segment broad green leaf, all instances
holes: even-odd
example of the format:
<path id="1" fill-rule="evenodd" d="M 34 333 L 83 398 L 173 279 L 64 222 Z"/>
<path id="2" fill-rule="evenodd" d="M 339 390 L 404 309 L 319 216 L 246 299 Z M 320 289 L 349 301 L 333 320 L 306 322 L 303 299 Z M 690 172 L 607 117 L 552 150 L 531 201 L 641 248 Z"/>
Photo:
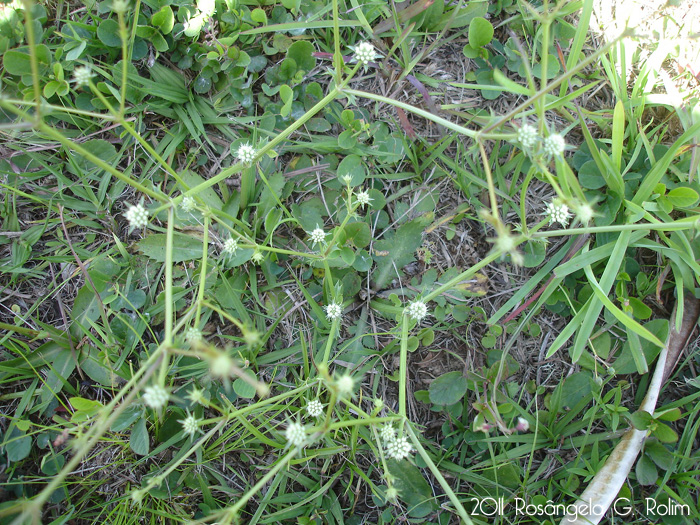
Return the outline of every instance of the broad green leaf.
<path id="1" fill-rule="evenodd" d="M 494 33 L 494 29 L 491 23 L 483 17 L 476 17 L 470 21 L 468 35 L 469 45 L 473 48 L 477 48 L 482 47 L 491 42 Z"/>
<path id="2" fill-rule="evenodd" d="M 65 455 L 61 453 L 54 453 L 52 452 L 47 454 L 42 458 L 41 465 L 41 469 L 44 474 L 48 476 L 55 476 L 61 469 L 65 463 Z"/>
<path id="3" fill-rule="evenodd" d="M 373 275 L 377 287 L 382 288 L 396 276 L 396 270 L 400 270 L 405 266 L 413 261 L 416 250 L 421 246 L 423 226 L 417 221 L 412 221 L 400 226 L 397 230 L 387 233 L 384 238 L 374 243 L 373 258 L 377 264 L 377 269 Z"/>
<path id="4" fill-rule="evenodd" d="M 316 66 L 316 59 L 313 54 L 315 50 L 313 45 L 307 40 L 300 40 L 291 45 L 287 51 L 286 56 L 294 60 L 298 68 L 308 73 L 310 71 Z"/>
<path id="5" fill-rule="evenodd" d="M 646 439 L 644 446 L 644 454 L 650 458 L 654 463 L 662 469 L 667 470 L 671 469 L 673 467 L 674 459 L 672 452 L 661 443 L 652 439 Z"/>
<path id="6" fill-rule="evenodd" d="M 131 426 L 144 412 L 143 405 L 135 404 L 124 409 L 111 424 L 110 429 L 113 432 L 120 432 Z"/>
<path id="7" fill-rule="evenodd" d="M 533 268 L 539 266 L 544 262 L 546 255 L 546 248 L 544 243 L 536 241 L 527 241 L 521 248 L 523 253 L 523 266 L 527 268 Z"/>
<path id="8" fill-rule="evenodd" d="M 437 405 L 451 405 L 461 400 L 467 392 L 467 380 L 461 372 L 457 371 L 453 371 L 442 375 L 431 382 L 429 387 L 430 401 Z"/>
<path id="9" fill-rule="evenodd" d="M 256 391 L 255 387 L 251 384 L 243 379 L 239 377 L 234 381 L 232 386 L 234 391 L 239 397 L 247 399 L 251 399 L 255 397 Z M 244 370 L 244 374 L 252 380 L 257 382 L 257 377 L 253 371 L 249 369 Z"/>
<path id="10" fill-rule="evenodd" d="M 31 74 L 31 61 L 28 47 L 22 47 L 6 51 L 3 57 L 3 63 L 5 71 L 13 75 L 27 75 Z M 39 74 L 43 75 L 50 70 L 52 59 L 52 55 L 48 47 L 44 44 L 40 44 L 35 47 L 35 53 L 39 70 Z"/>
<path id="11" fill-rule="evenodd" d="M 174 14 L 171 7 L 169 5 L 165 5 L 157 12 L 153 15 L 151 19 L 151 23 L 155 26 L 159 28 L 161 32 L 165 35 L 169 34 L 172 30 L 174 25 Z"/>
<path id="12" fill-rule="evenodd" d="M 639 458 L 636 465 L 635 470 L 637 481 L 642 485 L 651 485 L 655 484 L 658 477 L 658 472 L 656 467 L 654 464 L 646 455 L 642 454 Z"/>
<path id="13" fill-rule="evenodd" d="M 4 439 L 2 444 L 7 455 L 7 459 L 12 462 L 20 461 L 28 456 L 31 450 L 32 444 L 32 440 L 31 436 L 26 436 L 25 432 L 18 429 L 16 425 L 11 424 L 5 434 Z"/>
<path id="14" fill-rule="evenodd" d="M 135 424 L 132 429 L 129 443 L 130 447 L 135 454 L 143 456 L 149 453 L 149 437 L 146 425 L 146 419 L 142 417 Z"/>
<path id="15" fill-rule="evenodd" d="M 660 442 L 665 443 L 674 443 L 678 441 L 678 434 L 669 426 L 664 423 L 658 422 L 655 423 L 655 427 L 652 433 Z"/>
<path id="16" fill-rule="evenodd" d="M 560 408 L 573 407 L 579 403 L 586 395 L 590 394 L 590 387 L 591 373 L 583 371 L 575 373 L 567 377 L 564 381 L 557 386 L 553 395 L 553 399 L 560 395 Z"/>
<path id="17" fill-rule="evenodd" d="M 173 234 L 173 262 L 180 262 L 202 258 L 202 239 L 179 233 Z M 158 262 L 165 262 L 167 234 L 151 234 L 136 245 L 139 252 Z"/>
<path id="18" fill-rule="evenodd" d="M 360 156 L 352 154 L 345 157 L 338 166 L 337 171 L 337 178 L 345 185 L 345 177 L 350 177 L 350 186 L 360 186 L 365 180 L 367 175 L 365 165 Z"/>
<path id="19" fill-rule="evenodd" d="M 121 47 L 121 39 L 119 33 L 119 25 L 117 21 L 112 19 L 106 19 L 101 22 L 97 29 L 97 36 L 102 43 L 108 47 L 116 48 Z"/>
<path id="20" fill-rule="evenodd" d="M 400 498 L 406 503 L 408 515 L 414 518 L 422 518 L 434 511 L 437 507 L 432 490 L 418 468 L 406 460 L 398 461 L 391 459 L 387 459 L 387 467 L 389 472 L 393 477 L 393 484 L 398 492 Z"/>
<path id="21" fill-rule="evenodd" d="M 52 361 L 47 364 L 51 367 L 46 375 L 45 382 L 41 390 L 42 393 L 41 398 L 42 403 L 48 403 L 54 396 L 60 392 L 75 368 L 76 364 L 76 359 L 74 354 L 68 348 L 63 351 L 58 353 Z"/>
<path id="22" fill-rule="evenodd" d="M 687 187 L 678 187 L 669 191 L 666 197 L 674 207 L 685 208 L 694 206 L 698 202 L 699 196 L 695 190 Z"/>

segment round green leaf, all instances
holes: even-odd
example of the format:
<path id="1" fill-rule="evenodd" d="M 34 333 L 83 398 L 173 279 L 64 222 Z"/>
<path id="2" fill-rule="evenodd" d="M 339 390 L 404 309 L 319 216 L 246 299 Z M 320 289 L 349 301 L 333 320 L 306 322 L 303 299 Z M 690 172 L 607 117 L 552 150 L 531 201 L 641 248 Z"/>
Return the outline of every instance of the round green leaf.
<path id="1" fill-rule="evenodd" d="M 233 383 L 233 390 L 239 397 L 247 399 L 251 399 L 255 397 L 256 390 L 254 386 L 248 382 L 241 378 L 237 378 Z M 256 382 L 257 378 L 253 371 L 248 369 L 244 371 L 245 375 Z"/>
<path id="2" fill-rule="evenodd" d="M 433 404 L 440 405 L 451 405 L 461 400 L 466 393 L 467 389 L 467 381 L 460 371 L 454 371 L 444 374 L 437 378 L 430 384 L 429 389 L 430 400 Z"/>
<path id="3" fill-rule="evenodd" d="M 129 444 L 134 453 L 142 456 L 148 454 L 149 450 L 149 438 L 146 426 L 146 420 L 142 416 L 136 423 L 132 429 Z"/>
<path id="4" fill-rule="evenodd" d="M 116 20 L 110 19 L 106 19 L 100 23 L 97 29 L 97 35 L 99 39 L 105 46 L 114 48 L 121 47 L 121 39 L 119 35 L 119 26 Z"/>
<path id="5" fill-rule="evenodd" d="M 305 40 L 300 40 L 291 45 L 287 51 L 286 57 L 293 59 L 296 63 L 298 68 L 303 70 L 306 72 L 311 71 L 316 65 L 316 59 L 313 55 L 314 51 L 313 45 L 309 42 Z"/>
<path id="6" fill-rule="evenodd" d="M 361 158 L 357 155 L 348 155 L 339 163 L 337 170 L 337 176 L 344 184 L 344 177 L 349 176 L 350 178 L 350 186 L 356 186 L 360 185 L 366 180 L 366 169 Z"/>
<path id="7" fill-rule="evenodd" d="M 491 23 L 483 17 L 476 17 L 470 22 L 468 35 L 469 45 L 473 48 L 477 48 L 485 46 L 493 39 L 494 29 Z"/>
<path id="8" fill-rule="evenodd" d="M 666 197 L 674 207 L 679 207 L 684 208 L 694 206 L 700 198 L 695 190 L 687 187 L 678 187 L 669 191 Z"/>

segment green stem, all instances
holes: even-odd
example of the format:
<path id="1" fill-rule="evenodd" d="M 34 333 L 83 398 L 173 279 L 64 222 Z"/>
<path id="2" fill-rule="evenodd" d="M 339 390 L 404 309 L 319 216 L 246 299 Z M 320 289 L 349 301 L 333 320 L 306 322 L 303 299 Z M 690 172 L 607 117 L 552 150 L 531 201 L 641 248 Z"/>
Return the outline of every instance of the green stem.
<path id="1" fill-rule="evenodd" d="M 36 36 L 34 30 L 34 21 L 31 8 L 34 3 L 29 0 L 25 0 L 24 3 L 25 29 L 26 28 L 27 41 L 29 49 L 30 65 L 32 76 L 32 80 L 35 103 L 35 119 L 37 123 L 41 121 L 41 91 L 39 83 L 40 79 L 36 54 Z"/>
<path id="2" fill-rule="evenodd" d="M 204 217 L 203 249 L 202 260 L 200 270 L 200 278 L 195 317 L 194 327 L 198 329 L 200 321 L 202 306 L 204 299 L 204 291 L 206 280 L 206 275 L 208 258 L 208 254 L 210 215 L 205 212 Z"/>
<path id="3" fill-rule="evenodd" d="M 411 428 L 409 424 L 405 424 L 404 427 L 416 450 L 436 479 L 452 503 L 463 524 L 470 525 L 473 523 L 463 506 L 450 486 L 447 482 L 442 474 L 433 461 L 422 446 L 418 438 Z"/>
<path id="4" fill-rule="evenodd" d="M 334 56 L 335 76 L 336 86 L 341 84 L 343 67 L 344 63 L 340 49 L 339 20 L 339 11 L 338 0 L 332 0 L 333 14 L 333 24 L 334 46 Z"/>
<path id="5" fill-rule="evenodd" d="M 402 316 L 400 354 L 399 387 L 399 416 L 405 419 L 407 417 L 406 400 L 407 359 L 408 345 L 408 327 L 409 319 L 405 312 Z"/>
<path id="6" fill-rule="evenodd" d="M 261 157 L 287 139 L 289 135 L 307 123 L 314 115 L 320 111 L 344 91 L 343 91 L 358 69 L 360 65 L 356 65 L 348 77 L 344 80 L 332 90 L 322 99 L 297 120 L 296 120 L 272 140 L 257 151 L 253 163 L 257 162 Z M 187 195 L 193 196 L 203 190 L 219 183 L 237 173 L 245 166 L 242 162 L 239 162 L 223 170 L 218 174 L 210 179 L 206 180 L 182 194 L 172 200 L 172 205 L 177 205 Z M 170 202 L 158 208 L 154 213 L 158 213 L 171 205 Z"/>
<path id="7" fill-rule="evenodd" d="M 334 318 L 332 322 L 331 328 L 325 348 L 324 355 L 321 365 L 326 366 L 329 360 L 332 346 L 338 329 L 340 318 Z"/>

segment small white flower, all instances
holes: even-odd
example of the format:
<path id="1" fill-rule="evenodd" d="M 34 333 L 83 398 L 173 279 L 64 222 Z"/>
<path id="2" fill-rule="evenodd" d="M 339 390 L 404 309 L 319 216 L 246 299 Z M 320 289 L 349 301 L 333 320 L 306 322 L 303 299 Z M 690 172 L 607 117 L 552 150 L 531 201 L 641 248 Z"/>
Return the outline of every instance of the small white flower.
<path id="1" fill-rule="evenodd" d="M 309 233 L 310 239 L 314 245 L 319 244 L 324 244 L 326 235 L 322 228 L 318 227 Z"/>
<path id="2" fill-rule="evenodd" d="M 167 405 L 169 399 L 169 395 L 165 388 L 159 385 L 153 385 L 145 388 L 142 397 L 144 403 L 151 408 L 157 410 Z"/>
<path id="3" fill-rule="evenodd" d="M 237 151 L 237 157 L 239 161 L 247 165 L 251 165 L 256 155 L 255 149 L 249 143 L 245 143 L 240 145 Z"/>
<path id="4" fill-rule="evenodd" d="M 94 74 L 91 69 L 87 66 L 79 66 L 74 69 L 73 74 L 73 80 L 77 88 L 89 85 L 91 79 L 93 78 Z"/>
<path id="5" fill-rule="evenodd" d="M 325 306 L 326 315 L 329 320 L 339 319 L 342 314 L 342 305 L 338 303 L 334 302 Z"/>
<path id="6" fill-rule="evenodd" d="M 304 426 L 299 423 L 293 422 L 290 423 L 285 432 L 285 436 L 289 444 L 295 447 L 300 447 L 305 442 L 306 438 L 306 432 Z"/>
<path id="7" fill-rule="evenodd" d="M 113 0 L 112 3 L 112 8 L 113 12 L 118 13 L 125 13 L 128 9 L 128 1 L 126 0 Z"/>
<path id="8" fill-rule="evenodd" d="M 549 220 L 549 224 L 559 223 L 563 226 L 567 226 L 570 215 L 568 205 L 554 201 L 552 201 L 545 204 L 545 209 L 544 214 Z"/>
<path id="9" fill-rule="evenodd" d="M 320 401 L 316 400 L 311 400 L 306 406 L 307 413 L 312 417 L 316 417 L 320 416 L 323 412 L 323 405 Z"/>
<path id="10" fill-rule="evenodd" d="M 185 196 L 182 200 L 180 204 L 181 209 L 185 212 L 188 213 L 192 212 L 195 208 L 196 207 L 196 203 L 193 197 L 189 196 Z"/>
<path id="11" fill-rule="evenodd" d="M 490 431 L 493 427 L 494 426 L 484 421 L 479 425 L 477 425 L 473 428 L 475 432 L 482 432 L 486 433 Z"/>
<path id="12" fill-rule="evenodd" d="M 260 265 L 264 260 L 265 258 L 264 254 L 258 249 L 256 248 L 251 258 L 254 264 Z"/>
<path id="13" fill-rule="evenodd" d="M 547 156 L 552 157 L 556 157 L 561 156 L 564 152 L 566 147 L 566 143 L 563 137 L 559 134 L 553 133 L 544 140 L 544 152 Z"/>
<path id="14" fill-rule="evenodd" d="M 509 231 L 506 229 L 501 231 L 495 239 L 494 238 L 488 239 L 492 242 L 494 242 L 494 248 L 504 254 L 509 254 L 513 263 L 517 265 L 522 265 L 524 261 L 522 254 L 517 249 L 516 236 L 511 235 Z"/>
<path id="15" fill-rule="evenodd" d="M 362 42 L 355 47 L 355 57 L 359 63 L 364 66 L 368 65 L 370 61 L 374 60 L 377 56 L 376 50 L 372 44 L 368 42 Z"/>
<path id="16" fill-rule="evenodd" d="M 355 384 L 354 379 L 350 375 L 346 374 L 336 379 L 336 386 L 338 393 L 342 396 L 352 396 Z"/>
<path id="17" fill-rule="evenodd" d="M 428 315 L 428 309 L 426 305 L 423 301 L 417 300 L 408 305 L 405 309 L 405 312 L 408 316 L 417 321 L 421 321 L 425 317 Z"/>
<path id="18" fill-rule="evenodd" d="M 188 343 L 192 344 L 201 341 L 203 336 L 201 330 L 195 327 L 189 327 L 185 334 L 185 338 Z"/>
<path id="19" fill-rule="evenodd" d="M 523 149 L 530 150 L 534 148 L 538 141 L 539 136 L 536 128 L 528 124 L 523 124 L 518 131 L 517 135 L 518 137 L 518 141 L 522 144 Z"/>
<path id="20" fill-rule="evenodd" d="M 238 248 L 238 243 L 236 239 L 230 238 L 224 242 L 223 249 L 224 253 L 231 255 L 235 254 Z"/>
<path id="21" fill-rule="evenodd" d="M 184 433 L 187 435 L 192 436 L 199 432 L 201 433 L 201 429 L 199 428 L 200 420 L 196 418 L 188 411 L 185 419 L 177 421 L 182 425 Z"/>
<path id="22" fill-rule="evenodd" d="M 525 432 L 529 430 L 529 422 L 525 419 L 521 417 L 518 417 L 516 427 L 515 425 L 515 430 L 523 432 Z"/>
<path id="23" fill-rule="evenodd" d="M 130 228 L 136 229 L 139 228 L 145 228 L 148 223 L 148 219 L 149 215 L 147 210 L 143 206 L 141 203 L 136 205 L 131 205 L 124 214 L 124 216 L 129 223 Z"/>
<path id="24" fill-rule="evenodd" d="M 214 358 L 210 359 L 209 365 L 212 376 L 223 378 L 227 378 L 230 376 L 233 365 L 233 362 L 229 356 L 222 352 L 215 356 Z"/>
<path id="25" fill-rule="evenodd" d="M 390 439 L 386 444 L 386 453 L 387 457 L 396 459 L 397 460 L 401 460 L 409 457 L 412 451 L 412 447 L 410 443 L 406 437 Z"/>
<path id="26" fill-rule="evenodd" d="M 363 207 L 370 204 L 370 203 L 373 199 L 370 198 L 368 192 L 364 190 L 359 192 L 356 195 L 357 202 Z"/>
<path id="27" fill-rule="evenodd" d="M 576 217 L 582 224 L 587 225 L 592 220 L 595 215 L 594 209 L 587 203 L 580 203 L 575 205 L 574 210 Z"/>
<path id="28" fill-rule="evenodd" d="M 384 425 L 380 431 L 380 436 L 384 442 L 390 442 L 396 438 L 396 432 L 393 426 L 389 424 Z"/>

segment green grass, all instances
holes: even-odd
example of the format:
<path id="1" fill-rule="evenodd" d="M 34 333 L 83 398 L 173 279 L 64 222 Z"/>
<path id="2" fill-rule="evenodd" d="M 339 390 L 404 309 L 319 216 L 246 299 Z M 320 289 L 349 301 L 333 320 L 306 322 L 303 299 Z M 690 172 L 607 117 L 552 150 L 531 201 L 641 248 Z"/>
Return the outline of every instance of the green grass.
<path id="1" fill-rule="evenodd" d="M 401 12 L 383 2 L 179 2 L 127 3 L 7 4 L 0 22 L 2 159 L 0 163 L 0 407 L 2 412 L 0 519 L 1 523 L 361 523 L 483 523 L 558 522 L 563 516 L 518 516 L 515 503 L 571 505 L 605 464 L 624 433 L 634 428 L 647 433 L 643 448 L 624 485 L 607 490 L 631 501 L 635 522 L 685 523 L 686 515 L 661 518 L 647 512 L 644 499 L 687 506 L 689 516 L 698 518 L 697 355 L 693 346 L 682 356 L 652 413 L 638 411 L 670 331 L 684 326 L 698 289 L 698 166 L 693 152 L 700 125 L 690 108 L 651 109 L 657 80 L 631 48 L 631 31 L 594 49 L 589 40 L 593 3 L 416 3 Z M 353 58 L 355 47 L 367 40 L 377 49 L 374 61 L 362 65 Z M 592 95 L 601 88 L 614 103 L 602 106 Z M 494 515 L 490 497 L 505 503 Z M 625 76 L 632 63 L 640 74 Z"/>

